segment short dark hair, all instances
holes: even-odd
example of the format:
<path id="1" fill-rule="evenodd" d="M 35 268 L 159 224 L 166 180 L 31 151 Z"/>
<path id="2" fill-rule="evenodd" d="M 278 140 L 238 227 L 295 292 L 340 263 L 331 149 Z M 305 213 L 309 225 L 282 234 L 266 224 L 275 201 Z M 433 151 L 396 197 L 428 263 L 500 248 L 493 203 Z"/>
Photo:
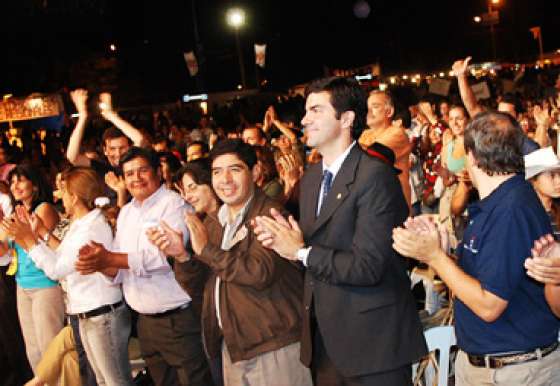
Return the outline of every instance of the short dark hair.
<path id="1" fill-rule="evenodd" d="M 250 170 L 251 170 L 257 162 L 257 158 L 256 153 L 254 149 L 251 145 L 247 144 L 240 139 L 227 139 L 218 142 L 209 153 L 209 157 L 211 164 L 213 163 L 216 158 L 222 155 L 229 154 L 234 154 L 242 161 L 247 165 Z"/>
<path id="2" fill-rule="evenodd" d="M 172 174 L 175 174 L 181 167 L 181 163 L 179 159 L 172 152 L 166 151 L 161 151 L 163 152 L 158 152 L 157 154 L 160 160 L 160 165 L 162 160 L 167 163 L 168 166 Z"/>
<path id="3" fill-rule="evenodd" d="M 32 211 L 43 202 L 52 203 L 53 201 L 53 194 L 51 185 L 46 181 L 42 173 L 35 167 L 29 164 L 19 164 L 9 172 L 7 180 L 10 185 L 14 176 L 18 177 L 24 177 L 31 182 L 33 189 L 32 201 L 30 210 Z M 10 195 L 13 207 L 17 204 L 13 196 L 10 191 Z"/>
<path id="4" fill-rule="evenodd" d="M 449 111 L 453 110 L 454 109 L 458 109 L 462 110 L 465 117 L 468 118 L 469 116 L 467 111 L 464 105 L 460 104 L 450 104 L 449 107 Z"/>
<path id="5" fill-rule="evenodd" d="M 395 112 L 393 115 L 392 120 L 396 120 L 400 119 L 404 128 L 410 128 L 411 126 L 412 120 L 411 115 L 409 109 L 399 104 L 395 108 Z"/>
<path id="6" fill-rule="evenodd" d="M 342 113 L 348 111 L 353 111 L 355 116 L 351 130 L 352 138 L 357 139 L 359 138 L 366 125 L 367 105 L 367 97 L 364 91 L 356 80 L 352 78 L 333 77 L 329 77 L 316 80 L 310 83 L 305 90 L 305 95 L 306 99 L 312 93 L 328 92 L 330 95 L 330 102 L 336 112 L 336 119 L 340 119 Z"/>
<path id="7" fill-rule="evenodd" d="M 194 182 L 198 185 L 207 185 L 212 186 L 211 181 L 211 171 L 210 162 L 206 159 L 202 158 L 187 163 L 182 167 L 178 170 L 174 177 L 174 183 L 181 185 L 183 176 L 186 174 L 190 175 Z"/>
<path id="8" fill-rule="evenodd" d="M 523 110 L 520 102 L 519 100 L 514 94 L 510 93 L 507 93 L 502 96 L 501 102 L 510 104 L 514 106 L 516 113 L 518 113 Z"/>
<path id="9" fill-rule="evenodd" d="M 187 145 L 187 149 L 192 146 L 193 146 L 197 145 L 201 147 L 203 153 L 206 154 L 210 151 L 209 150 L 208 144 L 202 141 L 194 141 Z"/>
<path id="10" fill-rule="evenodd" d="M 524 134 L 517 121 L 508 114 L 494 111 L 485 111 L 476 115 L 466 127 L 464 137 L 464 144 L 466 152 L 471 151 L 477 162 L 477 166 L 489 175 L 502 174 L 519 173 L 524 170 L 524 166 L 522 149 L 524 138 Z"/>
<path id="11" fill-rule="evenodd" d="M 160 166 L 160 160 L 158 155 L 155 151 L 151 149 L 132 146 L 126 153 L 121 156 L 119 163 L 121 169 L 124 169 L 124 164 L 136 158 L 142 158 L 146 160 L 150 165 L 154 171 L 157 171 Z"/>
<path id="12" fill-rule="evenodd" d="M 162 135 L 158 136 L 156 136 L 153 141 L 152 144 L 165 143 L 167 145 L 169 145 L 169 141 L 168 138 Z"/>
<path id="13" fill-rule="evenodd" d="M 129 144 L 132 144 L 132 142 L 129 137 L 128 137 L 119 129 L 113 126 L 111 126 L 104 131 L 102 137 L 102 145 L 105 146 L 107 140 L 123 137 L 124 137 L 128 140 Z"/>

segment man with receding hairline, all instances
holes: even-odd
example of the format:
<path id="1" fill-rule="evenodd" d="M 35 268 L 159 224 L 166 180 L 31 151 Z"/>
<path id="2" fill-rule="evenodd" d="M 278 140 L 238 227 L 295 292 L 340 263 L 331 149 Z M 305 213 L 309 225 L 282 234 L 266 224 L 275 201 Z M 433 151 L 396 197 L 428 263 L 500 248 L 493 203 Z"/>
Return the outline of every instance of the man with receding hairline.
<path id="1" fill-rule="evenodd" d="M 481 200 L 468 208 L 469 224 L 464 233 L 463 241 L 456 250 L 458 258 L 453 258 L 446 253 L 446 245 L 440 245 L 447 237 L 445 232 L 440 233 L 434 224 L 423 217 L 407 220 L 405 227 L 394 229 L 394 248 L 402 254 L 429 264 L 454 294 L 455 330 L 460 351 L 456 361 L 456 385 L 523 385 L 540 386 L 560 384 L 558 337 L 560 323 L 547 304 L 543 285 L 531 279 L 525 272 L 524 261 L 531 253 L 533 242 L 552 230 L 549 218 L 531 184 L 525 180 L 522 147 L 524 134 L 515 119 L 505 112 L 481 112 L 471 121 L 465 131 L 466 168 L 473 184 L 478 190 Z"/>

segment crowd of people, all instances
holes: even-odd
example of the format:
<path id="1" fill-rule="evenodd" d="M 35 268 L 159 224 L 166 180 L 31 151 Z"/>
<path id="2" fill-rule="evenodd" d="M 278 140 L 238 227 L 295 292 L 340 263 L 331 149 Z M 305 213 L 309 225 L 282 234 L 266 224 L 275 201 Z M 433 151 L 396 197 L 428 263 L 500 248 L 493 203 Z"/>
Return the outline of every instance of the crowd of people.
<path id="1" fill-rule="evenodd" d="M 199 116 L 191 109 L 173 109 L 135 116 L 119 114 L 109 93 L 99 95 L 100 117 L 91 116 L 91 98 L 83 88 L 69 93 L 78 116 L 67 134 L 28 137 L 27 151 L 17 153 L 5 137 L 0 148 L 0 262 L 3 266 L 0 284 L 0 361 L 5 385 L 170 385 L 318 385 L 413 385 L 412 366 L 428 354 L 423 329 L 440 324 L 453 323 L 459 349 L 454 367 L 455 385 L 560 385 L 558 338 L 560 323 L 560 207 L 560 163 L 556 133 L 560 128 L 560 80 L 528 93 L 500 94 L 481 105 L 470 86 L 468 57 L 451 65 L 459 93 L 447 99 L 424 95 L 415 103 L 407 103 L 393 90 L 365 90 L 354 78 L 326 77 L 307 84 L 304 97 L 280 97 L 264 105 L 248 103 L 238 109 L 216 108 L 213 116 Z M 136 375 L 130 370 L 129 341 L 137 337 L 147 370 Z"/>

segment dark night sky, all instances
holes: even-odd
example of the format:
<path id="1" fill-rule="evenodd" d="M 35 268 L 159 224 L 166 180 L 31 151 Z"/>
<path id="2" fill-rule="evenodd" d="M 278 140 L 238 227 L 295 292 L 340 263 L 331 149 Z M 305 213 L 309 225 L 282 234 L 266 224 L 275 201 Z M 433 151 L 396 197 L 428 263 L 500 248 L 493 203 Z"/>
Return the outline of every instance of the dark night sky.
<path id="1" fill-rule="evenodd" d="M 325 66 L 345 68 L 361 66 L 379 60 L 384 74 L 407 71 L 431 71 L 449 68 L 454 59 L 471 53 L 476 61 L 489 60 L 491 53 L 489 28 L 474 24 L 472 18 L 486 10 L 486 0 L 430 1 L 368 0 L 372 11 L 367 19 L 357 19 L 353 13 L 354 0 L 295 1 L 291 0 L 246 0 L 235 3 L 227 0 L 132 1 L 88 0 L 22 0 L 1 3 L 0 9 L 4 34 L 0 76 L 0 92 L 21 96 L 34 91 L 47 92 L 59 90 L 62 86 L 73 87 L 95 84 L 96 73 L 83 73 L 93 58 L 114 57 L 117 64 L 112 82 L 117 92 L 137 96 L 136 101 L 157 101 L 172 100 L 183 93 L 196 91 L 196 83 L 189 77 L 181 52 L 194 48 L 192 5 L 195 1 L 200 39 L 206 61 L 203 66 L 205 85 L 210 90 L 232 90 L 239 81 L 239 72 L 233 31 L 225 24 L 225 12 L 232 4 L 241 6 L 248 11 L 247 25 L 240 34 L 249 82 L 255 82 L 252 43 L 263 42 L 268 43 L 266 76 L 271 87 L 278 89 L 321 76 Z M 535 0 L 502 0 L 500 23 L 496 31 L 498 57 L 505 61 L 515 62 L 533 60 L 539 48 L 527 29 L 535 25 L 542 25 L 545 52 L 560 48 L 560 35 L 557 31 L 556 13 L 549 9 L 555 1 Z M 111 42 L 115 42 L 119 50 L 112 55 L 107 49 Z"/>

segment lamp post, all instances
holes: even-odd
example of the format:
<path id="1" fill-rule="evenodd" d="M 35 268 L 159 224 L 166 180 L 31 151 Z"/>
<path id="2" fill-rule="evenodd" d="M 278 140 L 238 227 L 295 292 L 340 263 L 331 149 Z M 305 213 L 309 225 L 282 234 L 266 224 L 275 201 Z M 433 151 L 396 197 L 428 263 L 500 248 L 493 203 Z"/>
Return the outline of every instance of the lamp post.
<path id="1" fill-rule="evenodd" d="M 245 13 L 242 9 L 238 8 L 233 8 L 228 11 L 226 16 L 228 25 L 234 28 L 236 41 L 238 60 L 240 69 L 241 83 L 244 89 L 246 89 L 246 81 L 244 64 L 240 44 L 239 33 L 239 29 L 244 25 L 245 21 Z"/>
<path id="2" fill-rule="evenodd" d="M 494 61 L 495 61 L 497 56 L 496 51 L 496 43 L 494 26 L 494 22 L 490 22 L 491 41 L 492 43 L 492 52 Z M 488 14 L 491 15 L 493 11 L 493 6 L 497 6 L 500 4 L 500 0 L 488 0 Z"/>
<path id="3" fill-rule="evenodd" d="M 489 26 L 491 38 L 492 58 L 495 62 L 497 56 L 496 45 L 495 30 L 494 25 L 499 23 L 499 14 L 495 7 L 499 6 L 502 0 L 487 0 L 488 11 L 484 14 L 474 17 L 473 19 L 475 23 L 480 24 L 484 26 Z"/>

